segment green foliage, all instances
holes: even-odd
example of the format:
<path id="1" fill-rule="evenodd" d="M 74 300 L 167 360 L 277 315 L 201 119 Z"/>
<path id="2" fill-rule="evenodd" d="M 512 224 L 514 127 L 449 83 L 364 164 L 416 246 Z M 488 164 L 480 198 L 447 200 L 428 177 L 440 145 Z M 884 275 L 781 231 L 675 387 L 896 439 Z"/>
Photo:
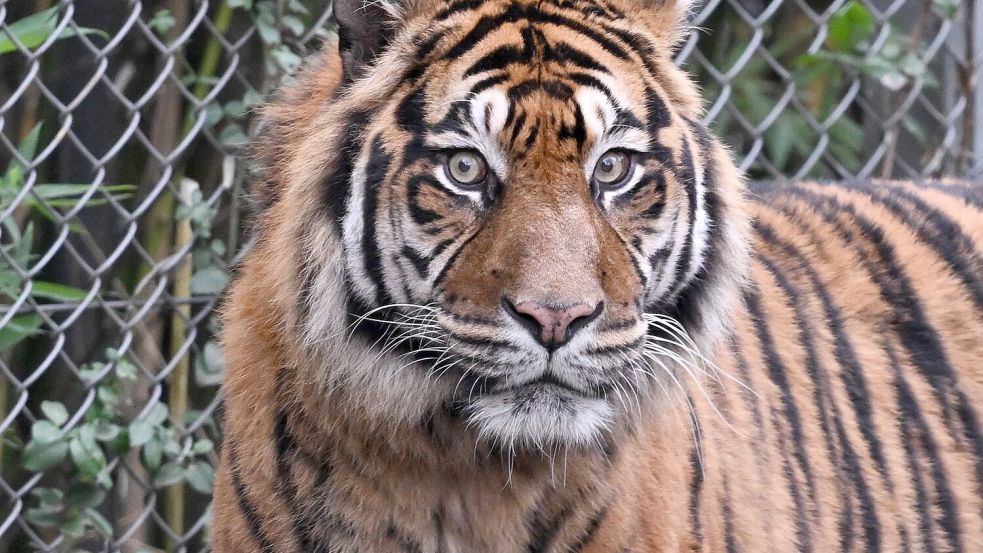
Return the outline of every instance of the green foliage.
<path id="1" fill-rule="evenodd" d="M 851 0 L 834 13 L 829 20 L 825 40 L 815 52 L 810 51 L 814 38 L 808 23 L 793 20 L 784 26 L 777 15 L 771 31 L 776 37 L 763 43 L 777 64 L 790 69 L 793 88 L 792 100 L 783 108 L 777 108 L 786 97 L 789 84 L 764 56 L 753 56 L 732 80 L 730 101 L 753 127 L 771 120 L 761 134 L 763 153 L 772 169 L 757 164 L 751 167 L 751 178 L 771 178 L 776 173 L 789 176 L 797 174 L 819 145 L 822 132 L 828 136 L 827 152 L 848 172 L 857 172 L 864 163 L 864 131 L 854 107 L 841 105 L 851 84 L 859 78 L 871 79 L 889 91 L 897 92 L 918 83 L 928 86 L 936 85 L 923 59 L 926 44 L 912 39 L 906 31 L 889 25 L 886 38 L 878 39 L 880 25 L 863 2 Z M 724 109 L 715 122 L 716 129 L 739 152 L 750 152 L 755 144 L 738 118 Z M 733 67 L 752 43 L 752 36 L 742 37 L 739 27 L 734 34 L 738 44 L 706 50 L 720 53 L 712 61 L 715 66 L 726 69 Z M 829 166 L 821 163 L 813 166 L 804 176 L 836 176 Z M 704 76 L 709 98 L 725 93 L 713 77 Z M 936 4 L 941 14 L 953 14 L 953 0 L 937 0 Z M 921 131 L 912 119 L 902 122 L 917 137 Z M 808 29 L 808 32 L 788 32 L 788 29 Z M 727 28 L 724 23 L 710 27 Z"/>
<path id="2" fill-rule="evenodd" d="M 73 208 L 79 205 L 90 207 L 106 203 L 109 199 L 102 197 L 93 197 L 93 186 L 81 184 L 35 184 L 19 204 L 21 208 L 37 214 L 51 221 L 59 221 L 52 208 Z M 0 302 L 12 301 L 23 293 L 23 286 L 30 286 L 28 293 L 34 300 L 80 301 L 88 295 L 87 291 L 66 285 L 35 279 L 25 283 L 17 269 L 4 257 L 0 256 Z M 35 228 L 33 221 L 28 220 L 22 229 L 15 217 L 9 216 L 0 220 L 0 235 L 6 238 L 0 246 L 21 270 L 26 269 L 37 256 L 33 251 Z M 9 323 L 0 328 L 0 352 L 7 351 L 27 338 L 36 334 L 42 323 L 42 318 L 35 314 L 26 314 L 13 317 Z M 9 206 L 24 192 L 26 167 L 14 159 L 0 178 L 0 209 Z M 39 122 L 18 146 L 18 154 L 29 163 L 35 158 L 42 126 Z M 115 200 L 125 199 L 134 187 L 127 185 L 109 185 L 100 187 L 106 195 Z M 76 230 L 69 224 L 69 230 Z"/>
<path id="3" fill-rule="evenodd" d="M 58 7 L 53 7 L 26 17 L 12 23 L 8 27 L 11 35 L 26 49 L 33 49 L 45 43 L 58 28 Z M 76 29 L 69 26 L 63 29 L 59 35 L 58 40 L 81 35 L 89 35 L 94 34 L 105 38 L 109 36 L 101 30 L 88 28 L 80 28 Z M 17 44 L 5 33 L 0 33 L 0 55 L 18 51 Z"/>
<path id="4" fill-rule="evenodd" d="M 137 368 L 110 349 L 106 355 L 106 361 L 83 367 L 81 374 L 94 399 L 72 425 L 69 412 L 60 402 L 45 401 L 40 406 L 45 418 L 33 423 L 30 439 L 22 449 L 21 464 L 27 471 L 51 474 L 64 482 L 59 487 L 37 487 L 32 492 L 38 503 L 26 512 L 27 520 L 40 527 L 56 528 L 70 538 L 79 538 L 94 533 L 109 539 L 112 535 L 112 527 L 98 511 L 114 484 L 113 475 L 114 464 L 108 460 L 136 453 L 150 478 L 150 485 L 157 490 L 183 481 L 201 494 L 210 494 L 214 477 L 212 465 L 206 459 L 213 449 L 211 440 L 185 440 L 170 420 L 167 407 L 157 402 L 142 415 L 132 418 L 127 415 L 137 408 L 127 390 L 137 377 Z"/>
<path id="5" fill-rule="evenodd" d="M 173 28 L 176 23 L 175 19 L 168 9 L 159 9 L 147 23 L 148 27 L 152 29 L 159 34 L 163 35 Z"/>

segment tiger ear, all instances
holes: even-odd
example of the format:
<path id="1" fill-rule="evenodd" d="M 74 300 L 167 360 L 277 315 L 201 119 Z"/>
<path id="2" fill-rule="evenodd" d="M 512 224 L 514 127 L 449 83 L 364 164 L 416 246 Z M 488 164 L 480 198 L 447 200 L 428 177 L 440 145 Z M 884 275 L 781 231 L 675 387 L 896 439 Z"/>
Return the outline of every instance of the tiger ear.
<path id="1" fill-rule="evenodd" d="M 344 83 L 360 77 L 366 65 L 370 63 L 392 37 L 405 13 L 407 0 L 334 0 L 333 5 L 333 17 L 338 26 L 339 43 Z"/>

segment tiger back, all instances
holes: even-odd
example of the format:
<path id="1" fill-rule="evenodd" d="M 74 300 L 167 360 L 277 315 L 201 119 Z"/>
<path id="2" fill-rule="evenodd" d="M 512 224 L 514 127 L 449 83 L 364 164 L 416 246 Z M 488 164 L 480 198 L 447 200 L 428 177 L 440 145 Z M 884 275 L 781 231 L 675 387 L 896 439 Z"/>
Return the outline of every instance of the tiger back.
<path id="1" fill-rule="evenodd" d="M 216 484 L 212 538 L 214 550 L 361 552 L 983 551 L 983 445 L 977 400 L 983 390 L 983 195 L 979 184 L 874 181 L 753 185 L 748 189 L 726 150 L 701 122 L 699 92 L 672 60 L 688 5 L 672 0 L 411 0 L 404 3 L 337 0 L 334 7 L 340 40 L 327 46 L 264 112 L 265 133 L 256 148 L 264 179 L 256 185 L 256 244 L 243 263 L 224 307 L 226 437 Z"/>

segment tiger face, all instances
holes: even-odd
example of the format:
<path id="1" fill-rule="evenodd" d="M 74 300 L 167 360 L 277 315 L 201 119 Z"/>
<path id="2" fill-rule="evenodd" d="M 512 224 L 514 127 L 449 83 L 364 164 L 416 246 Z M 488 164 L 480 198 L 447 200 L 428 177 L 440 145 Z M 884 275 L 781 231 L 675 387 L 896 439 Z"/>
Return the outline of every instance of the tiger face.
<path id="1" fill-rule="evenodd" d="M 390 361 L 366 367 L 331 367 L 342 386 L 370 386 L 350 393 L 396 419 L 442 407 L 460 417 L 484 439 L 512 447 L 587 446 L 622 427 L 675 383 L 693 376 L 670 366 L 715 334 L 716 311 L 728 307 L 727 290 L 741 272 L 743 234 L 739 226 L 738 176 L 730 161 L 700 123 L 695 88 L 672 62 L 676 39 L 664 21 L 679 19 L 682 6 L 610 0 L 462 0 L 399 5 L 337 6 L 345 78 L 334 100 L 327 154 L 308 151 L 295 167 L 319 157 L 320 178 L 305 187 L 286 187 L 304 211 L 300 231 L 305 247 L 301 311 L 308 341 L 323 344 L 338 333 L 332 287 L 344 289 L 345 328 L 356 328 L 366 349 Z M 297 196 L 317 190 L 317 201 Z"/>

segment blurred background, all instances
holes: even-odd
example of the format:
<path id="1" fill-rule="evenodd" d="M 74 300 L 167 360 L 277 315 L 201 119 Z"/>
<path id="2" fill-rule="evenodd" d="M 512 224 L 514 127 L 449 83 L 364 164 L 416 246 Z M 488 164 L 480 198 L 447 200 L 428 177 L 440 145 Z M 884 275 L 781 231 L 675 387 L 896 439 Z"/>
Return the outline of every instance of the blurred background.
<path id="1" fill-rule="evenodd" d="M 210 492 L 221 432 L 221 400 L 217 393 L 224 366 L 212 312 L 248 239 L 244 195 L 251 168 L 242 151 L 255 127 L 250 111 L 330 34 L 330 0 L 0 0 L 0 519 L 0 551 L 199 551 L 207 549 Z M 707 121 L 731 146 L 740 165 L 754 179 L 973 176 L 983 175 L 983 91 L 976 84 L 983 66 L 983 0 L 706 0 L 692 16 L 696 29 L 677 58 L 703 85 Z"/>

